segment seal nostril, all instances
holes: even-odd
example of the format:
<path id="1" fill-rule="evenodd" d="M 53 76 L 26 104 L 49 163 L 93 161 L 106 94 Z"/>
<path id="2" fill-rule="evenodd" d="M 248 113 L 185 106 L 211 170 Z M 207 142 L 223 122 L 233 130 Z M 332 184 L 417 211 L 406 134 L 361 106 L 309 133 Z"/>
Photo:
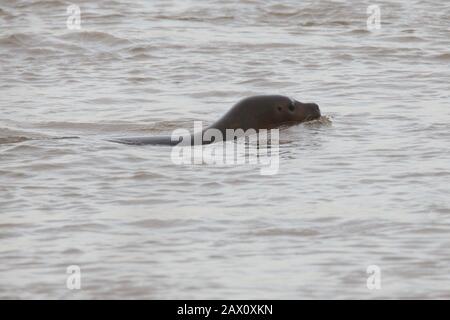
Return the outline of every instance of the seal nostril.
<path id="1" fill-rule="evenodd" d="M 288 107 L 291 112 L 293 112 L 295 110 L 295 106 L 292 104 L 290 104 L 289 107 Z"/>
<path id="2" fill-rule="evenodd" d="M 282 107 L 280 106 L 278 106 L 277 109 L 280 113 L 282 111 Z"/>

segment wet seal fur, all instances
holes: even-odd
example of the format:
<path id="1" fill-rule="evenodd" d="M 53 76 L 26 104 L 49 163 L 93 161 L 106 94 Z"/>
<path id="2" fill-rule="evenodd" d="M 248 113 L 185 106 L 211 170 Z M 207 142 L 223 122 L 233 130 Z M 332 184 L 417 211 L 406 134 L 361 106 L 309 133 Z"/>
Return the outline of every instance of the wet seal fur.
<path id="1" fill-rule="evenodd" d="M 213 129 L 217 132 L 222 133 L 222 137 L 226 140 L 226 129 L 246 131 L 250 129 L 257 131 L 263 129 L 271 129 L 286 125 L 291 125 L 320 118 L 321 114 L 318 104 L 312 103 L 303 103 L 285 96 L 279 95 L 261 95 L 246 98 L 240 101 L 236 104 L 223 116 L 217 121 L 199 133 L 182 136 L 165 136 L 118 138 L 108 140 L 108 141 L 132 145 L 165 145 L 174 146 L 183 143 L 183 145 L 206 144 L 217 142 L 216 139 L 204 139 L 205 132 Z"/>

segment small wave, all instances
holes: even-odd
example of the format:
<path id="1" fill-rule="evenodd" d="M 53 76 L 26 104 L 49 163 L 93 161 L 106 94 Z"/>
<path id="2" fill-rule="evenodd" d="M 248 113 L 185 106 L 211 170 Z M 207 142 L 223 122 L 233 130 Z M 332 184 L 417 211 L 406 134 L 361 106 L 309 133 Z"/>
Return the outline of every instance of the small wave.
<path id="1" fill-rule="evenodd" d="M 4 9 L 0 8 L 0 17 L 6 19 L 10 19 L 15 17 L 14 15 Z"/>
<path id="2" fill-rule="evenodd" d="M 128 17 L 124 14 L 122 13 L 112 13 L 108 14 L 94 13 L 84 13 L 83 18 L 91 22 L 94 21 L 97 23 L 102 24 L 111 24 L 115 22 L 114 20 L 118 20 Z"/>
<path id="3" fill-rule="evenodd" d="M 19 52 L 22 52 L 32 57 L 39 56 L 49 56 L 61 53 L 65 43 L 61 43 L 61 41 L 55 41 L 55 38 L 49 37 L 47 35 L 40 33 L 14 33 L 0 38 L 0 48 L 8 49 L 16 54 Z M 73 46 L 69 48 L 69 49 L 73 49 Z"/>
<path id="4" fill-rule="evenodd" d="M 273 4 L 275 5 L 270 5 L 263 9 L 266 14 L 275 16 L 288 17 L 299 15 L 302 11 L 297 8 L 292 6 L 281 4 Z"/>
<path id="5" fill-rule="evenodd" d="M 27 2 L 21 3 L 16 6 L 19 8 L 25 8 L 38 9 L 42 8 L 43 9 L 47 9 L 49 8 L 54 9 L 57 7 L 67 7 L 70 3 L 66 1 L 56 0 L 37 0 L 39 1 Z"/>
<path id="6" fill-rule="evenodd" d="M 147 61 L 151 60 L 154 61 L 156 57 L 148 54 L 137 54 L 129 57 L 127 59 L 135 61 Z"/>
<path id="7" fill-rule="evenodd" d="M 24 132 L 10 129 L 6 128 L 0 128 L 0 145 L 9 144 L 14 144 L 26 141 L 33 140 L 46 140 L 51 139 L 55 140 L 70 139 L 75 139 L 79 137 L 74 136 L 58 136 L 54 137 L 36 133 L 30 132 Z"/>
<path id="8" fill-rule="evenodd" d="M 432 56 L 432 60 L 433 59 L 441 61 L 450 61 L 450 53 L 444 53 L 440 54 Z"/>
<path id="9" fill-rule="evenodd" d="M 155 16 L 152 16 L 152 19 L 159 20 L 172 20 L 176 21 L 199 22 L 213 22 L 216 24 L 220 22 L 224 22 L 234 20 L 235 16 L 232 11 L 226 10 L 216 10 L 207 6 L 205 7 L 196 7 L 180 9 L 171 10 L 171 9 L 158 12 Z"/>
<path id="10" fill-rule="evenodd" d="M 97 45 L 99 44 L 111 47 L 124 47 L 133 43 L 129 40 L 113 35 L 109 33 L 97 31 L 82 31 L 80 32 L 69 32 L 59 37 L 63 40 L 74 42 L 79 45 L 89 45 L 93 44 Z"/>
<path id="11" fill-rule="evenodd" d="M 321 21 L 312 20 L 308 20 L 306 21 L 300 22 L 297 24 L 303 27 L 328 27 L 351 26 L 352 22 L 351 21 L 339 20 L 333 20 L 329 21 L 325 20 Z"/>
<path id="12" fill-rule="evenodd" d="M 10 47 L 17 47 L 30 44 L 33 40 L 33 38 L 31 35 L 23 33 L 16 33 L 0 38 L 0 44 L 1 46 Z"/>
<path id="13" fill-rule="evenodd" d="M 0 128 L 0 145 L 4 144 L 8 144 L 19 143 L 25 141 L 34 139 L 39 137 L 38 135 L 31 133 L 14 130 L 7 128 Z"/>
<path id="14" fill-rule="evenodd" d="M 135 45 L 127 49 L 128 51 L 129 52 L 133 54 L 148 54 L 149 51 L 156 50 L 157 48 L 156 46 L 150 45 Z"/>
<path id="15" fill-rule="evenodd" d="M 277 237 L 281 236 L 290 237 L 312 237 L 320 235 L 320 234 L 317 230 L 309 229 L 305 229 L 283 228 L 268 228 L 270 229 L 265 229 L 258 231 L 252 232 L 251 234 L 255 236 L 270 237 Z"/>
<path id="16" fill-rule="evenodd" d="M 158 229 L 167 228 L 178 227 L 182 227 L 186 226 L 195 222 L 195 220 L 189 219 L 173 219 L 169 220 L 165 219 L 164 220 L 160 219 L 143 219 L 141 220 L 133 221 L 126 224 L 131 225 L 136 227 L 145 228 L 153 228 Z"/>
<path id="17" fill-rule="evenodd" d="M 101 232 L 105 230 L 110 228 L 107 224 L 101 223 L 73 223 L 75 224 L 71 224 L 63 225 L 59 227 L 45 227 L 41 229 L 40 228 L 40 232 L 49 234 L 53 234 L 59 232 Z"/>
<path id="18" fill-rule="evenodd" d="M 17 143 L 25 141 L 32 139 L 27 137 L 21 136 L 10 136 L 8 137 L 0 137 L 0 145 L 2 144 L 6 144 Z"/>
<path id="19" fill-rule="evenodd" d="M 310 121 L 303 123 L 307 126 L 315 126 L 320 125 L 331 126 L 332 124 L 332 120 L 330 116 L 324 115 L 326 116 L 321 116 L 320 118 Z"/>
<path id="20" fill-rule="evenodd" d="M 186 13 L 182 14 L 171 15 L 161 14 L 154 17 L 155 19 L 160 20 L 172 20 L 177 21 L 200 22 L 206 22 L 213 21 L 216 23 L 220 21 L 230 20 L 234 20 L 235 17 L 231 15 L 218 15 L 200 14 L 196 15 L 189 13 Z"/>
<path id="21" fill-rule="evenodd" d="M 45 47 L 37 47 L 39 48 L 35 48 L 29 49 L 29 54 L 32 56 L 43 56 L 47 57 L 61 53 L 63 51 L 61 51 L 57 49 Z"/>
<path id="22" fill-rule="evenodd" d="M 420 37 L 416 36 L 406 35 L 407 36 L 403 36 L 385 37 L 384 40 L 385 40 L 397 42 L 420 42 L 424 41 L 424 39 Z"/>
<path id="23" fill-rule="evenodd" d="M 358 29 L 353 29 L 350 31 L 348 33 L 356 35 L 366 35 L 370 33 L 370 31 L 365 28 L 356 28 Z"/>

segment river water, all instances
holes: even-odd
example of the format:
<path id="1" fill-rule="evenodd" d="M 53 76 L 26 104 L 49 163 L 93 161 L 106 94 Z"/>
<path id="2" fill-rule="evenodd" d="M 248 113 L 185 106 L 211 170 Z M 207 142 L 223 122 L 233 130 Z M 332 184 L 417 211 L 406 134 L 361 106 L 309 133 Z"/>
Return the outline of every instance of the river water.
<path id="1" fill-rule="evenodd" d="M 146 299 L 203 298 L 331 299 L 414 298 L 450 298 L 450 89 L 450 4 L 439 0 L 347 1 L 271 1 L 255 0 L 233 1 L 130 1 L 0 0 L 0 298 L 34 299 L 142 298 Z M 284 94 L 306 102 L 318 102 L 325 120 L 280 130 L 279 171 L 273 175 L 261 175 L 259 169 L 250 166 L 178 165 L 172 162 L 170 146 L 128 146 L 105 141 L 110 137 L 164 134 L 178 128 L 191 129 L 195 120 L 211 124 L 241 98 L 258 94 Z M 380 29 L 367 28 L 368 6 L 376 3 L 381 12 Z M 67 281 L 77 275 L 82 288 L 70 290 Z M 80 25 L 72 16 L 80 8 Z M 66 273 L 70 265 L 81 272 Z M 75 136 L 79 139 L 53 139 Z"/>

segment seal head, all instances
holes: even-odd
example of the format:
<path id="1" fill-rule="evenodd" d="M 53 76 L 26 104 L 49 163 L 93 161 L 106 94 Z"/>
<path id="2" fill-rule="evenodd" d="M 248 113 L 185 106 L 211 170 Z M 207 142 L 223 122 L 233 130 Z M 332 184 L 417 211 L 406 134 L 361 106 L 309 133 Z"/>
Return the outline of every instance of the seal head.
<path id="1" fill-rule="evenodd" d="M 290 125 L 320 118 L 321 114 L 318 104 L 312 103 L 303 103 L 289 97 L 278 95 L 263 95 L 259 96 L 255 96 L 243 99 L 235 105 L 219 120 L 210 126 L 210 128 L 216 128 L 220 130 L 229 129 L 241 129 L 245 130 L 250 129 L 269 129 L 278 127 L 284 125 Z"/>

